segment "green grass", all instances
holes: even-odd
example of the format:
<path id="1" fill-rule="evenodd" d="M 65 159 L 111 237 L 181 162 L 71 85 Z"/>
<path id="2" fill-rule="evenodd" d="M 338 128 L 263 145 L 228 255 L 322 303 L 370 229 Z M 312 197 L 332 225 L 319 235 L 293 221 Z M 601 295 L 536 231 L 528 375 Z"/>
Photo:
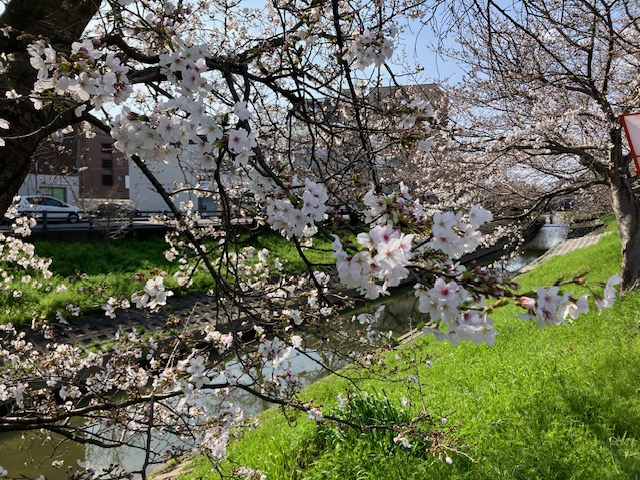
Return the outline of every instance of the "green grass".
<path id="1" fill-rule="evenodd" d="M 216 284 L 203 267 L 193 278 L 193 285 L 187 289 L 178 289 L 171 275 L 178 270 L 177 264 L 167 261 L 164 255 L 167 245 L 162 237 L 151 237 L 143 241 L 125 238 L 101 241 L 56 242 L 44 241 L 35 242 L 37 256 L 52 258 L 51 270 L 55 276 L 48 280 L 40 279 L 43 284 L 51 283 L 48 289 L 35 289 L 20 283 L 19 277 L 14 283 L 14 288 L 22 291 L 22 296 L 16 299 L 10 291 L 0 292 L 0 322 L 10 321 L 16 324 L 29 324 L 34 317 L 54 320 L 56 312 L 63 311 L 68 303 L 80 308 L 83 314 L 101 311 L 101 307 L 110 296 L 122 296 L 130 298 L 131 294 L 143 288 L 144 282 L 134 278 L 134 274 L 151 275 L 164 270 L 169 273 L 164 283 L 178 295 L 183 295 L 207 291 Z M 272 251 L 272 259 L 278 257 L 284 261 L 285 273 L 299 273 L 305 271 L 306 265 L 300 258 L 292 243 L 274 233 L 266 232 L 255 239 L 243 234 L 236 239 L 239 247 L 251 245 L 257 249 L 268 248 Z M 325 265 L 332 262 L 330 243 L 327 239 L 315 239 L 313 249 L 305 249 L 311 262 Z M 65 285 L 69 290 L 59 294 L 55 289 L 60 285 Z"/>
<path id="2" fill-rule="evenodd" d="M 177 270 L 176 265 L 169 262 L 164 258 L 163 252 L 166 246 L 162 238 L 151 238 L 144 241 L 133 239 L 120 239 L 109 241 L 49 242 L 45 241 L 35 242 L 37 256 L 53 259 L 50 269 L 53 273 L 52 279 L 40 281 L 45 285 L 49 283 L 48 287 L 35 289 L 16 282 L 16 288 L 22 290 L 22 297 L 15 299 L 7 291 L 0 299 L 0 321 L 11 321 L 16 324 L 27 323 L 34 317 L 54 320 L 57 311 L 64 311 L 68 303 L 80 308 L 82 313 L 97 312 L 110 296 L 123 296 L 127 297 L 144 286 L 144 282 L 134 278 L 134 274 L 150 275 L 164 270 L 171 274 Z M 194 279 L 194 286 L 191 290 L 204 290 L 212 285 L 211 280 L 205 274 L 198 274 Z M 166 283 L 171 287 L 177 286 L 172 278 L 168 277 Z M 68 287 L 65 292 L 59 293 L 56 288 L 61 285 Z"/>
<path id="3" fill-rule="evenodd" d="M 469 446 L 465 451 L 473 460 L 450 453 L 454 463 L 449 465 L 417 449 L 402 449 L 357 435 L 356 440 L 328 441 L 321 427 L 301 416 L 286 421 L 276 408 L 260 415 L 261 428 L 248 433 L 228 450 L 230 461 L 262 470 L 269 479 L 524 479 L 640 479 L 640 339 L 639 332 L 640 292 L 633 292 L 599 315 L 595 307 L 570 325 L 540 329 L 532 322 L 524 322 L 514 317 L 518 312 L 513 306 L 502 309 L 494 314 L 499 335 L 495 347 L 465 343 L 456 347 L 424 337 L 398 351 L 402 358 L 422 359 L 407 371 L 402 368 L 408 362 L 396 359 L 396 353 L 388 355 L 386 363 L 391 370 L 387 375 L 390 380 L 405 378 L 410 373 L 420 377 L 421 392 L 410 382 L 360 382 L 362 390 L 385 396 L 398 408 L 403 395 L 412 401 L 415 416 L 422 401 L 434 418 L 446 417 L 449 425 L 458 422 L 459 443 Z M 568 278 L 588 270 L 587 278 L 592 282 L 604 281 L 619 269 L 620 258 L 618 237 L 614 234 L 602 239 L 597 245 L 555 258 L 518 279 L 527 288 L 552 284 L 560 277 Z M 303 398 L 313 398 L 333 408 L 337 394 L 347 388 L 346 380 L 330 377 L 312 385 L 303 392 Z M 184 478 L 216 478 L 206 460 L 199 458 Z M 569 289 L 578 294 L 582 290 L 576 287 Z"/>
<path id="4" fill-rule="evenodd" d="M 307 270 L 305 262 L 302 261 L 298 252 L 293 243 L 279 235 L 271 234 L 267 235 L 262 235 L 247 243 L 249 243 L 257 249 L 265 248 L 271 251 L 273 257 L 277 257 L 286 262 L 285 265 L 290 272 L 295 273 L 301 273 Z M 314 237 L 313 246 L 309 248 L 303 247 L 304 254 L 312 264 L 316 265 L 320 269 L 335 265 L 335 259 L 331 257 L 331 241 L 321 236 Z"/>
<path id="5" fill-rule="evenodd" d="M 74 275 L 78 273 L 84 273 L 90 276 L 97 276 L 109 273 L 127 273 L 141 271 L 147 271 L 154 268 L 168 268 L 172 265 L 164 258 L 163 252 L 167 248 L 163 238 L 159 236 L 149 238 L 143 241 L 125 238 L 106 241 L 61 242 L 41 241 L 35 242 L 36 254 L 53 259 L 52 270 L 58 275 L 65 277 Z"/>

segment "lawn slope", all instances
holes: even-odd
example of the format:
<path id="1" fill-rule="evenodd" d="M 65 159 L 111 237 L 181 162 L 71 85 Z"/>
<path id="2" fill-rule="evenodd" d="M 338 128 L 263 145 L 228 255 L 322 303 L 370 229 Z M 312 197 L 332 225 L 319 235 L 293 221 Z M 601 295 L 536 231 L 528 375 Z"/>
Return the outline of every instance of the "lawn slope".
<path id="1" fill-rule="evenodd" d="M 270 479 L 605 479 L 640 478 L 640 342 L 639 329 L 640 293 L 629 294 L 600 315 L 593 305 L 591 312 L 568 325 L 541 330 L 532 322 L 524 322 L 516 318 L 518 310 L 509 306 L 494 315 L 499 336 L 494 348 L 466 343 L 456 347 L 424 337 L 387 356 L 387 366 L 401 368 L 387 375 L 390 380 L 400 380 L 414 374 L 421 383 L 367 381 L 360 385 L 361 389 L 387 398 L 401 409 L 400 398 L 410 399 L 413 416 L 419 414 L 423 404 L 436 419 L 446 418 L 449 426 L 459 421 L 457 431 L 470 459 L 450 452 L 451 465 L 416 448 L 410 449 L 362 433 L 339 441 L 302 416 L 286 421 L 276 408 L 260 416 L 261 428 L 251 432 L 230 448 L 228 470 L 236 463 L 259 469 Z M 590 283 L 604 281 L 618 270 L 620 265 L 619 241 L 613 232 L 595 245 L 551 260 L 519 279 L 525 289 L 552 284 L 560 277 L 568 278 L 587 271 Z M 322 401 L 328 406 L 335 404 L 337 393 L 346 390 L 345 381 L 330 377 L 307 388 L 303 396 Z M 218 478 L 206 461 L 199 458 L 183 478 Z M 417 360 L 407 370 L 407 357 Z M 571 291 L 583 293 L 577 286 Z"/>

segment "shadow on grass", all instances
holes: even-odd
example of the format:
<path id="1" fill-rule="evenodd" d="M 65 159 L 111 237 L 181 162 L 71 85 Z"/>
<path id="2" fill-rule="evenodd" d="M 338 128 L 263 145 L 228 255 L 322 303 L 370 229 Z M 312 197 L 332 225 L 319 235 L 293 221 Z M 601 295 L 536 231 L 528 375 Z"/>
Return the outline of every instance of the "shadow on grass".
<path id="1" fill-rule="evenodd" d="M 560 385 L 559 392 L 573 418 L 584 426 L 598 442 L 601 448 L 609 452 L 613 464 L 628 478 L 640 478 L 640 455 L 638 451 L 640 435 L 640 354 L 637 349 L 625 355 L 612 349 L 599 359 L 600 367 L 591 371 L 591 377 L 580 383 L 572 379 L 568 381 L 561 376 L 557 377 Z M 634 343 L 638 343 L 637 337 Z"/>
<path id="2" fill-rule="evenodd" d="M 145 269 L 169 267 L 170 263 L 166 260 L 163 253 L 167 246 L 163 238 L 159 237 L 142 241 L 134 239 L 122 239 L 100 242 L 72 242 L 68 243 L 48 242 L 36 242 L 36 253 L 41 256 L 53 258 L 52 271 L 56 274 L 63 276 L 70 276 L 80 272 L 90 275 L 98 275 L 112 273 L 134 272 Z"/>

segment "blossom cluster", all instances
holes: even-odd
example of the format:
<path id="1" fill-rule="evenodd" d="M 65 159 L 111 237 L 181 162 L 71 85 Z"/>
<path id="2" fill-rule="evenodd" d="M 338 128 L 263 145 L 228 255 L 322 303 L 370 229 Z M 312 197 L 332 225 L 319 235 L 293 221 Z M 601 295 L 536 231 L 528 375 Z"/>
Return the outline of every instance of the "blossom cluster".
<path id="1" fill-rule="evenodd" d="M 200 440 L 200 450 L 207 454 L 213 460 L 218 462 L 226 459 L 228 442 L 233 436 L 234 429 L 238 429 L 247 423 L 243 409 L 234 406 L 232 402 L 224 402 L 218 408 L 216 412 L 212 412 L 213 427 L 208 429 Z"/>
<path id="2" fill-rule="evenodd" d="M 565 323 L 567 318 L 577 319 L 579 315 L 588 313 L 589 309 L 588 297 L 587 293 L 575 299 L 572 292 L 561 293 L 559 286 L 553 286 L 549 288 L 538 287 L 535 298 L 523 296 L 518 299 L 518 304 L 528 312 L 518 316 L 524 320 L 534 319 L 540 327 Z M 622 278 L 617 274 L 608 279 L 604 287 L 604 296 L 595 295 L 595 302 L 600 312 L 604 309 L 612 306 L 616 296 L 615 286 L 622 284 Z"/>
<path id="3" fill-rule="evenodd" d="M 131 297 L 131 301 L 135 306 L 137 308 L 148 308 L 152 311 L 158 310 L 162 306 L 166 305 L 167 298 L 173 295 L 172 290 L 167 290 L 164 284 L 164 275 L 160 274 L 153 278 L 147 280 L 145 285 L 142 291 L 135 292 Z"/>
<path id="4" fill-rule="evenodd" d="M 430 289 L 421 284 L 415 285 L 415 294 L 419 301 L 418 311 L 427 314 L 432 322 L 422 329 L 424 333 L 433 334 L 438 341 L 446 340 L 455 345 L 464 340 L 470 340 L 476 343 L 494 344 L 497 332 L 493 327 L 493 321 L 484 310 L 484 299 L 477 305 L 471 305 L 473 298 L 463 287 L 453 280 L 447 282 L 442 278 L 437 278 L 434 287 Z M 444 333 L 440 328 L 443 324 L 448 327 Z"/>
<path id="5" fill-rule="evenodd" d="M 386 29 L 381 29 L 376 32 L 373 32 L 367 29 L 349 44 L 345 57 L 348 61 L 352 61 L 355 68 L 364 69 L 372 65 L 379 67 L 392 57 L 394 50 L 394 40 L 397 34 L 397 29 L 393 26 Z"/>
<path id="6" fill-rule="evenodd" d="M 297 276 L 281 277 L 279 282 L 275 285 L 265 288 L 267 303 L 265 310 L 271 317 L 287 321 L 291 325 L 299 326 L 305 323 L 309 324 L 333 318 L 336 313 L 336 308 L 327 304 L 324 297 L 329 291 L 328 285 L 331 278 L 329 274 L 319 271 L 314 271 L 307 275 Z"/>
<path id="7" fill-rule="evenodd" d="M 454 344 L 464 340 L 493 345 L 497 334 L 489 314 L 492 309 L 487 303 L 488 299 L 482 294 L 473 294 L 464 288 L 462 284 L 477 285 L 472 272 L 467 272 L 464 268 L 459 266 L 457 275 L 449 283 L 441 277 L 437 279 L 433 288 L 429 288 L 422 284 L 415 285 L 415 294 L 419 301 L 418 310 L 428 315 L 431 323 L 422 329 L 424 333 L 432 334 L 439 340 L 447 340 Z M 575 297 L 572 292 L 561 292 L 558 285 L 549 288 L 539 287 L 533 293 L 526 295 L 512 294 L 516 304 L 527 312 L 517 316 L 524 320 L 533 320 L 541 327 L 565 324 L 568 318 L 575 320 L 581 315 L 589 312 L 588 294 Z M 621 282 L 619 275 L 614 275 L 605 284 L 605 298 L 596 296 L 596 303 L 600 310 L 612 305 L 616 294 L 615 286 Z M 441 330 L 441 325 L 447 325 L 446 331 Z M 497 299 L 501 297 L 497 294 L 492 294 Z"/>
<path id="8" fill-rule="evenodd" d="M 304 189 L 301 195 L 280 196 L 267 204 L 267 220 L 273 229 L 282 233 L 285 237 L 290 238 L 294 236 L 303 237 L 312 237 L 317 231 L 316 222 L 322 222 L 326 217 L 328 195 L 324 186 L 307 178 L 304 182 Z"/>
<path id="9" fill-rule="evenodd" d="M 116 311 L 120 309 L 125 310 L 130 309 L 130 302 L 126 299 L 120 299 L 113 297 L 109 297 L 106 302 L 102 307 L 105 312 L 105 316 L 106 316 L 112 319 L 116 318 Z"/>
<path id="10" fill-rule="evenodd" d="M 127 77 L 128 67 L 123 65 L 118 57 L 108 53 L 104 58 L 100 49 L 101 43 L 98 39 L 88 39 L 81 42 L 73 42 L 70 55 L 65 55 L 57 51 L 43 40 L 37 40 L 28 47 L 31 65 L 37 70 L 38 79 L 35 84 L 31 98 L 36 108 L 42 108 L 47 100 L 47 92 L 59 96 L 67 95 L 75 102 L 79 104 L 75 109 L 76 116 L 80 116 L 88 104 L 99 109 L 106 103 L 113 102 L 119 105 L 126 100 L 132 91 Z"/>
<path id="11" fill-rule="evenodd" d="M 150 113 L 138 113 L 127 107 L 115 118 L 111 132 L 116 141 L 114 145 L 117 149 L 129 155 L 136 155 L 145 161 L 177 162 L 187 154 L 196 165 L 203 169 L 213 168 L 215 158 L 226 134 L 226 145 L 235 158 L 238 166 L 246 165 L 253 154 L 252 149 L 257 146 L 257 132 L 251 131 L 245 126 L 230 128 L 225 132 L 225 113 L 213 111 L 207 100 L 212 88 L 206 60 L 209 50 L 206 45 L 193 43 L 192 39 L 185 40 L 173 35 L 167 42 L 167 52 L 159 55 L 161 70 L 176 88 L 171 98 L 155 103 Z M 250 116 L 245 102 L 234 102 L 233 111 L 239 121 L 246 122 Z"/>
<path id="12" fill-rule="evenodd" d="M 430 319 L 434 321 L 448 323 L 458 317 L 459 313 L 458 309 L 464 303 L 470 300 L 470 295 L 462 286 L 453 281 L 447 282 L 442 278 L 438 278 L 432 289 L 427 289 L 421 284 L 417 284 L 415 288 L 415 294 L 419 301 L 418 310 L 429 315 Z"/>
<path id="13" fill-rule="evenodd" d="M 357 288 L 359 292 L 369 299 L 376 299 L 382 294 L 388 294 L 388 288 L 397 286 L 410 275 L 408 268 L 412 255 L 412 234 L 404 234 L 389 225 L 382 226 L 377 225 L 368 232 L 358 234 L 357 240 L 361 247 L 357 253 L 350 255 L 345 250 L 339 237 L 335 236 L 332 244 L 333 254 L 341 283 L 349 287 Z"/>
<path id="14" fill-rule="evenodd" d="M 260 345 L 257 352 L 260 358 L 261 382 L 260 386 L 262 392 L 273 395 L 277 398 L 284 399 L 290 398 L 294 394 L 301 389 L 302 384 L 298 376 L 293 373 L 293 360 L 297 351 L 302 349 L 302 338 L 297 335 L 292 335 L 288 341 L 284 341 L 277 337 L 269 339 L 264 335 L 260 335 Z"/>
<path id="15" fill-rule="evenodd" d="M 382 194 L 376 193 L 372 186 L 363 197 L 363 202 L 366 208 L 365 213 L 365 222 L 375 225 L 385 225 L 389 224 L 394 225 L 401 223 L 417 224 L 424 220 L 425 216 L 424 209 L 419 200 L 413 199 L 407 186 L 402 182 L 400 182 L 398 191 L 394 191 L 387 194 Z"/>
<path id="16" fill-rule="evenodd" d="M 430 248 L 441 251 L 451 258 L 458 258 L 467 253 L 474 251 L 480 244 L 482 235 L 478 228 L 493 219 L 492 213 L 478 205 L 473 205 L 468 211 L 466 216 L 460 211 L 456 213 L 449 211 L 436 213 L 433 218 L 432 229 L 432 239 L 425 245 Z"/>
<path id="17" fill-rule="evenodd" d="M 415 96 L 411 101 L 402 103 L 399 110 L 400 118 L 399 125 L 402 129 L 404 137 L 413 142 L 417 141 L 418 150 L 425 153 L 431 152 L 435 143 L 435 138 L 433 134 L 433 125 L 435 121 L 435 114 L 433 106 L 429 101 L 424 99 L 419 96 Z"/>
<path id="18" fill-rule="evenodd" d="M 425 128 L 424 122 L 434 117 L 435 113 L 432 105 L 429 101 L 424 99 L 419 96 L 415 96 L 411 101 L 406 103 L 403 107 L 404 111 L 403 110 L 399 125 L 404 129 L 410 129 L 419 126 Z"/>
<path id="19" fill-rule="evenodd" d="M 19 298 L 23 295 L 21 289 L 15 287 L 15 282 L 19 281 L 22 285 L 37 289 L 50 288 L 50 283 L 43 280 L 49 280 L 53 274 L 50 269 L 52 259 L 37 256 L 34 245 L 22 239 L 29 236 L 32 228 L 36 223 L 35 219 L 24 216 L 18 218 L 16 209 L 13 205 L 4 216 L 13 220 L 10 226 L 10 233 L 0 233 L 0 282 L 0 292 L 8 292 L 14 298 Z M 6 310 L 0 313 L 9 319 L 11 315 L 11 307 L 7 306 Z M 74 313 L 72 309 L 68 313 Z"/>
<path id="20" fill-rule="evenodd" d="M 519 315 L 519 318 L 526 320 L 534 319 L 540 327 L 565 323 L 567 316 L 576 319 L 581 313 L 588 313 L 589 307 L 587 294 L 583 295 L 577 299 L 574 299 L 571 292 L 561 293 L 559 286 L 553 286 L 549 288 L 538 287 L 535 298 L 524 296 L 519 299 L 519 305 L 526 309 L 527 313 Z"/>
<path id="21" fill-rule="evenodd" d="M 38 350 L 25 339 L 25 333 L 16 331 L 10 324 L 1 324 L 0 329 L 0 359 L 3 365 L 3 381 L 0 387 L 0 400 L 19 418 L 21 408 L 40 413 L 55 411 L 55 416 L 72 417 L 77 408 L 81 408 L 89 402 L 104 411 L 117 407 L 118 415 L 86 415 L 87 426 L 96 436 L 112 434 L 125 440 L 144 432 L 151 414 L 154 424 L 163 424 L 179 433 L 193 434 L 201 431 L 204 438 L 208 432 L 217 432 L 219 439 L 224 439 L 230 431 L 239 429 L 245 422 L 244 413 L 228 404 L 219 405 L 208 415 L 205 408 L 195 400 L 202 389 L 207 387 L 214 376 L 224 374 L 224 367 L 216 369 L 207 354 L 194 349 L 189 357 L 176 363 L 170 352 L 175 345 L 161 345 L 154 336 L 145 340 L 134 332 L 117 334 L 108 358 L 79 346 L 51 343 Z M 167 398 L 186 392 L 182 400 L 165 405 L 160 402 L 149 412 L 144 405 L 137 407 L 134 401 L 130 408 L 117 406 L 117 401 L 110 405 L 114 390 L 135 399 L 143 391 L 161 394 Z M 230 334 L 216 335 L 211 331 L 207 342 L 230 345 Z M 202 447 L 213 446 L 211 437 Z M 25 381 L 27 371 L 30 384 Z M 187 425 L 182 421 L 188 417 Z"/>
<path id="22" fill-rule="evenodd" d="M 173 50 L 166 53 L 161 53 L 159 57 L 159 63 L 164 74 L 171 79 L 173 84 L 178 85 L 182 93 L 186 95 L 190 95 L 194 92 L 211 91 L 211 85 L 203 75 L 207 72 L 206 57 L 208 50 L 204 44 L 193 44 L 185 42 L 178 35 L 171 37 L 171 48 Z"/>
<path id="23" fill-rule="evenodd" d="M 251 130 L 251 132 L 244 128 L 240 127 L 236 129 L 230 129 L 228 136 L 228 144 L 229 148 L 235 155 L 235 160 L 238 166 L 245 166 L 249 163 L 250 158 L 254 156 L 253 149 L 257 147 L 257 132 Z"/>

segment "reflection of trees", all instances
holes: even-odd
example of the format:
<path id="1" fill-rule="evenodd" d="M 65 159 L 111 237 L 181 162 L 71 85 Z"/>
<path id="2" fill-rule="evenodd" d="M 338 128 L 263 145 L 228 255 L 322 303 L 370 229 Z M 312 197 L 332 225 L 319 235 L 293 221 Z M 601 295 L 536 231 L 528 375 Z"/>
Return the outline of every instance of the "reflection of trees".
<path id="1" fill-rule="evenodd" d="M 16 432 L 12 433 L 0 433 L 0 442 L 2 446 L 2 467 L 10 471 L 22 471 L 27 476 L 36 477 L 41 474 L 52 480 L 63 480 L 67 479 L 66 469 L 68 465 L 75 466 L 78 459 L 84 460 L 85 456 L 83 445 L 74 442 L 70 442 L 64 438 L 49 432 L 32 431 L 25 433 Z M 60 469 L 51 465 L 55 461 L 62 461 L 63 465 Z"/>

